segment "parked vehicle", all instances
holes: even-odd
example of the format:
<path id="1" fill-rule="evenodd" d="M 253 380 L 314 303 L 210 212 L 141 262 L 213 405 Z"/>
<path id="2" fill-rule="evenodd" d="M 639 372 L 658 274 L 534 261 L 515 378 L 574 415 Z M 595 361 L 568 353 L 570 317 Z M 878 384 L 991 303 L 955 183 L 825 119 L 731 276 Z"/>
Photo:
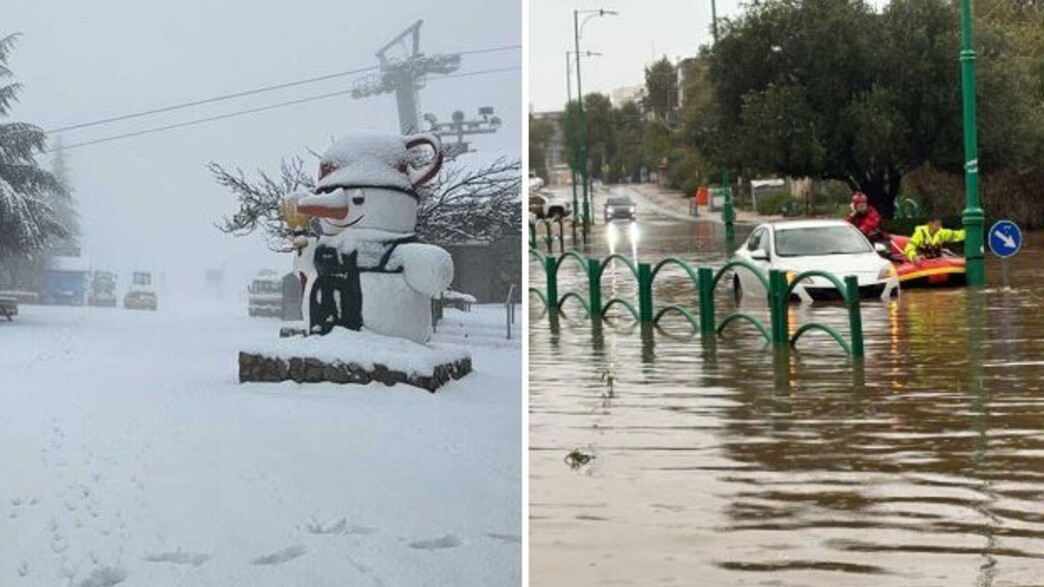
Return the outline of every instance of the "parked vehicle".
<path id="1" fill-rule="evenodd" d="M 572 213 L 572 207 L 571 203 L 568 199 L 556 196 L 548 192 L 531 192 L 529 195 L 529 212 L 537 217 L 541 219 L 545 218 L 558 219 L 569 217 Z"/>
<path id="2" fill-rule="evenodd" d="M 144 271 L 135 271 L 132 275 L 132 280 L 130 288 L 124 298 L 124 308 L 131 309 L 136 309 L 157 310 L 158 306 L 158 297 L 152 285 L 152 277 L 151 273 Z"/>
<path id="3" fill-rule="evenodd" d="M 803 220 L 766 223 L 757 227 L 736 254 L 736 258 L 748 261 L 766 272 L 771 269 L 786 272 L 788 281 L 792 281 L 800 273 L 812 270 L 820 270 L 834 275 L 839 281 L 848 275 L 855 275 L 858 281 L 860 297 L 888 299 L 899 294 L 899 282 L 894 265 L 878 253 L 886 252 L 884 245 L 873 246 L 859 230 L 843 220 Z M 842 295 L 829 280 L 821 277 L 812 277 L 801 281 L 795 288 L 792 297 L 804 302 L 827 299 L 841 299 Z M 735 271 L 733 286 L 737 300 L 741 295 L 767 296 L 762 283 L 750 272 L 741 268 Z"/>
<path id="4" fill-rule="evenodd" d="M 87 291 L 89 268 L 89 260 L 80 257 L 64 256 L 54 256 L 49 261 L 43 275 L 43 282 L 40 294 L 40 301 L 45 304 L 72 305 L 81 306 L 85 304 Z"/>
<path id="5" fill-rule="evenodd" d="M 283 307 L 282 281 L 277 272 L 270 270 L 261 270 L 252 281 L 248 288 L 249 296 L 248 315 L 252 317 L 260 316 L 269 317 L 282 317 Z"/>
<path id="6" fill-rule="evenodd" d="M 637 221 L 636 204 L 629 196 L 613 196 L 608 199 L 604 207 L 604 218 L 606 223 L 618 220 Z"/>
<path id="7" fill-rule="evenodd" d="M 88 295 L 88 304 L 92 306 L 109 307 L 114 307 L 117 305 L 116 286 L 116 274 L 109 271 L 96 270 L 91 274 L 90 285 L 90 289 Z"/>

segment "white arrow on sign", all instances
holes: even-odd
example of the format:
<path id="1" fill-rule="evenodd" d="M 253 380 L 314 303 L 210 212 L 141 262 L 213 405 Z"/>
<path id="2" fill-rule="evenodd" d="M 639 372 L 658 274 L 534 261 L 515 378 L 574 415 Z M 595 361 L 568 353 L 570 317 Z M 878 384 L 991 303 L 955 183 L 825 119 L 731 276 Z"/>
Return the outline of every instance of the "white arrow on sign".
<path id="1" fill-rule="evenodd" d="M 1015 240 L 998 229 L 993 233 L 1009 248 L 1015 248 L 1016 246 Z"/>

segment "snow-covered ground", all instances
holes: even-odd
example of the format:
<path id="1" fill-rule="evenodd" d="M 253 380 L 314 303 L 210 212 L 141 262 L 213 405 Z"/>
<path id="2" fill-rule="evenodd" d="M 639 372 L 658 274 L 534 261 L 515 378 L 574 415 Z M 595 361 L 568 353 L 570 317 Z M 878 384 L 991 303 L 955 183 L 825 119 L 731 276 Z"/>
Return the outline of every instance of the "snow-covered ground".
<path id="1" fill-rule="evenodd" d="M 440 344 L 466 344 L 473 357 L 476 372 L 431 394 L 413 387 L 237 383 L 237 352 L 243 346 L 277 334 L 278 320 L 246 318 L 246 309 L 208 312 L 162 307 L 160 311 L 22 306 L 15 321 L 0 326 L 0 586 L 169 586 L 518 585 L 521 581 L 521 360 L 518 340 L 504 341 L 504 308 L 477 306 L 469 315 L 449 309 L 436 337 Z"/>

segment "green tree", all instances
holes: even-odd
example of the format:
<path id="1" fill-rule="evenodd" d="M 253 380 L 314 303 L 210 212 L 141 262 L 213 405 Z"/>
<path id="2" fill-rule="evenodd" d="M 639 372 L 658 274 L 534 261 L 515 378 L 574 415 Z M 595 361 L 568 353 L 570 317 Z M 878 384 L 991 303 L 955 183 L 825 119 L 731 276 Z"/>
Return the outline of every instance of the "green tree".
<path id="1" fill-rule="evenodd" d="M 555 132 L 554 124 L 546 119 L 541 119 L 530 116 L 529 123 L 529 163 L 532 170 L 546 182 L 549 181 L 548 154 Z"/>
<path id="2" fill-rule="evenodd" d="M 38 166 L 35 156 L 45 151 L 46 135 L 40 128 L 32 124 L 17 122 L 1 122 L 0 127 L 0 258 L 25 255 L 41 249 L 57 239 L 66 237 L 69 233 L 48 202 L 50 197 L 69 198 L 67 193 L 59 180 L 51 173 Z M 21 85 L 13 82 L 0 85 L 0 117 L 8 117 L 12 104 L 16 101 Z M 0 39 L 0 81 L 13 76 L 7 65 L 10 52 L 16 39 L 15 34 Z"/>
<path id="3" fill-rule="evenodd" d="M 957 172 L 963 164 L 959 70 L 957 66 L 959 25 L 955 6 L 945 0 L 895 0 L 879 15 L 860 0 L 775 0 L 752 5 L 745 15 L 724 25 L 724 33 L 710 58 L 715 102 L 693 138 L 716 164 L 762 172 L 841 180 L 853 190 L 864 191 L 885 217 L 891 217 L 903 174 L 927 162 Z M 977 39 L 980 62 L 977 90 L 980 95 L 980 167 L 986 172 L 1025 161 L 1033 149 L 1035 130 L 1025 122 L 1032 111 L 1032 102 L 1022 90 L 1025 79 L 997 57 L 1006 53 L 1004 36 L 986 26 Z"/>
<path id="4" fill-rule="evenodd" d="M 597 93 L 591 93 L 584 96 L 584 115 L 586 122 L 586 140 L 590 178 L 604 179 L 605 175 L 603 171 L 614 158 L 616 151 L 616 130 L 614 122 L 615 113 L 608 96 Z M 579 108 L 576 102 L 568 104 L 562 122 L 566 145 L 579 144 Z M 577 150 L 569 149 L 570 163 L 576 167 Z"/>
<path id="5" fill-rule="evenodd" d="M 677 81 L 677 69 L 666 56 L 645 68 L 645 83 L 647 95 L 644 99 L 646 109 L 652 112 L 657 120 L 668 122 L 671 114 L 678 105 L 677 94 L 678 90 Z"/>

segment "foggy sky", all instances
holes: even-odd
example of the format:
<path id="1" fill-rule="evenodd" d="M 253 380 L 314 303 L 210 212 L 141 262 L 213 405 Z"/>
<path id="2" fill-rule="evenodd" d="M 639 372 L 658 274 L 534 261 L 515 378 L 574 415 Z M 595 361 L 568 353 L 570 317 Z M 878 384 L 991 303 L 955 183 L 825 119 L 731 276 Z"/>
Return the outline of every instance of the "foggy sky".
<path id="1" fill-rule="evenodd" d="M 8 0 L 0 34 L 22 33 L 8 63 L 24 89 L 8 120 L 30 122 L 48 129 L 378 64 L 374 52 L 416 20 L 422 18 L 421 50 L 428 54 L 521 44 L 521 7 L 518 0 L 474 0 L 370 2 L 311 0 L 271 3 L 246 0 L 157 2 L 134 0 L 56 1 Z M 213 224 L 236 209 L 231 193 L 217 185 L 204 167 L 209 160 L 250 172 L 260 168 L 277 172 L 282 157 L 323 151 L 333 138 L 356 127 L 397 132 L 398 124 L 393 94 L 359 100 L 342 96 L 145 136 L 67 150 L 67 161 L 81 218 L 84 252 L 96 268 L 146 268 L 167 272 L 167 286 L 188 291 L 202 284 L 204 268 L 225 268 L 227 273 L 248 275 L 265 266 L 287 271 L 291 259 L 269 252 L 260 235 L 238 239 L 219 232 Z M 421 112 L 433 112 L 445 121 L 456 108 L 473 115 L 480 106 L 494 106 L 505 123 L 498 134 L 475 136 L 473 144 L 481 152 L 458 159 L 459 163 L 477 164 L 502 155 L 519 158 L 521 138 L 521 71 L 428 82 L 421 94 Z M 65 145 L 352 88 L 355 75 L 134 120 L 61 133 Z M 521 50 L 464 56 L 459 72 L 521 65 Z"/>
<path id="2" fill-rule="evenodd" d="M 565 52 L 574 50 L 573 10 L 594 9 L 614 10 L 620 14 L 592 18 L 583 29 L 580 51 L 602 52 L 602 56 L 584 58 L 581 63 L 584 93 L 599 92 L 607 94 L 618 87 L 644 85 L 644 67 L 666 55 L 675 64 L 681 57 L 696 56 L 699 46 L 712 43 L 711 23 L 712 19 L 711 0 L 529 0 L 529 36 L 527 40 L 527 50 L 529 57 L 529 105 L 536 111 L 555 111 L 563 109 L 567 96 Z M 719 19 L 741 14 L 740 0 L 717 0 L 716 8 Z M 870 0 L 870 4 L 880 10 L 887 0 Z M 576 94 L 574 71 L 572 92 Z"/>

